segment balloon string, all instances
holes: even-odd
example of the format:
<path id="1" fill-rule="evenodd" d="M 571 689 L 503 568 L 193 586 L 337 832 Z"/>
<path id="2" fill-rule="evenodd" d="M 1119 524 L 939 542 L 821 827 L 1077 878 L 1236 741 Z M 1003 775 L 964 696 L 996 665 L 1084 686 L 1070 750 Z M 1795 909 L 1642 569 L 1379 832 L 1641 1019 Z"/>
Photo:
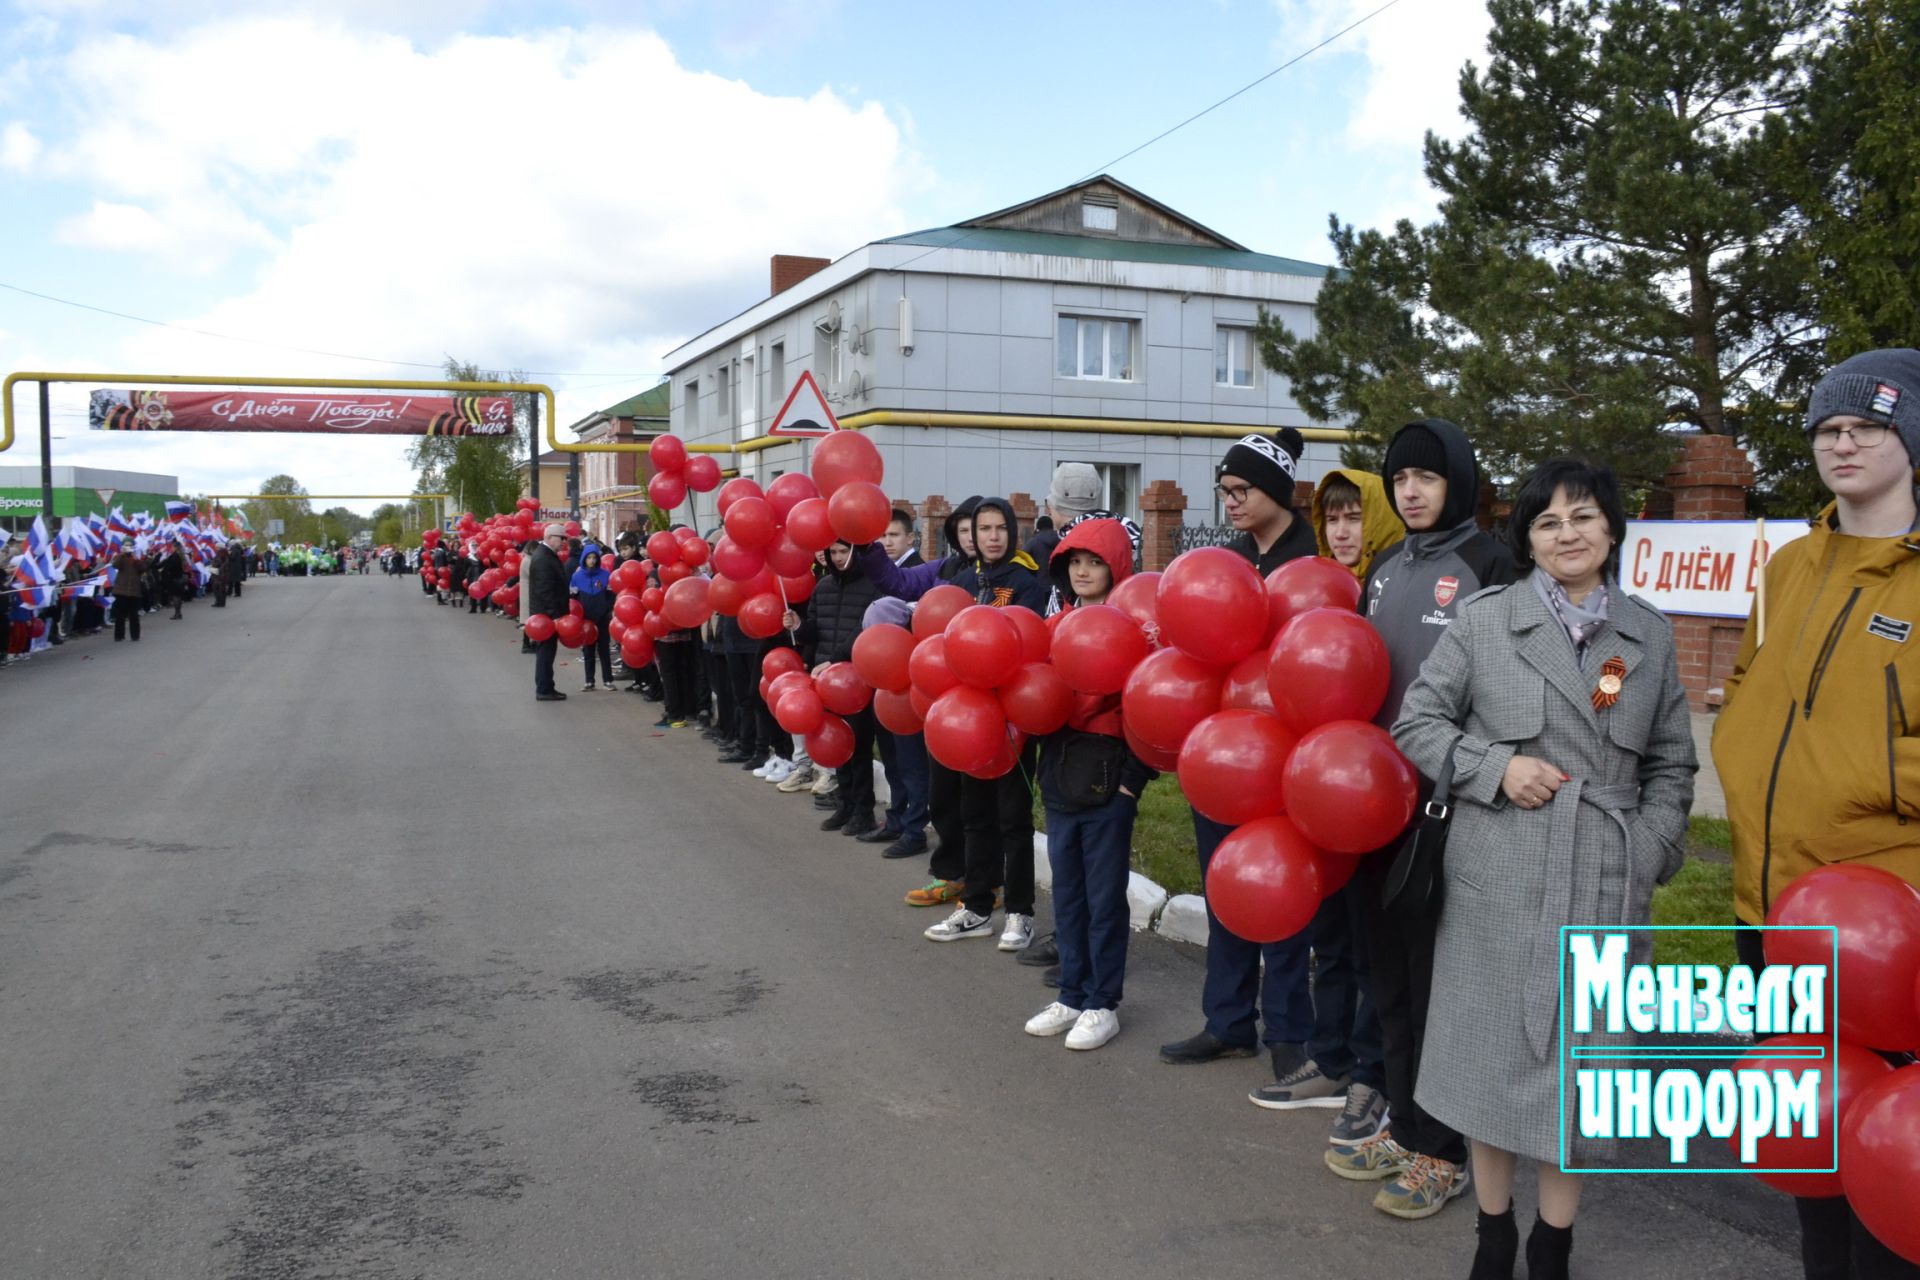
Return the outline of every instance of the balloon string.
<path id="1" fill-rule="evenodd" d="M 784 588 L 784 581 L 776 573 L 776 583 L 783 606 L 783 616 L 792 611 Z M 786 628 L 791 645 L 797 648 L 797 632 L 791 628 Z"/>

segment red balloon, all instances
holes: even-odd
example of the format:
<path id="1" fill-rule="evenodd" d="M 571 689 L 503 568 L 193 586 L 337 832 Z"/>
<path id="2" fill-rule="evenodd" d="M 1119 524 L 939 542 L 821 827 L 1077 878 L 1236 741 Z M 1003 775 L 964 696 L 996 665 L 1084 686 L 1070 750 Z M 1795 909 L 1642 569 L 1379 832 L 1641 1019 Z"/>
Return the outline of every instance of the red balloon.
<path id="1" fill-rule="evenodd" d="M 663 589 L 694 575 L 694 567 L 682 561 L 678 563 L 661 566 L 658 570 L 659 579 Z"/>
<path id="2" fill-rule="evenodd" d="M 476 601 L 480 599 L 485 592 L 483 587 L 480 581 L 476 580 L 468 585 L 465 590 L 471 599 Z"/>
<path id="3" fill-rule="evenodd" d="M 1222 684 L 1220 709 L 1241 708 L 1276 714 L 1268 686 L 1268 651 L 1256 650 L 1229 669 Z"/>
<path id="4" fill-rule="evenodd" d="M 655 640 L 662 639 L 673 630 L 672 624 L 662 613 L 649 613 L 642 622 L 641 629 L 646 636 Z"/>
<path id="5" fill-rule="evenodd" d="M 804 659 L 796 650 L 786 647 L 778 647 L 767 652 L 762 658 L 761 667 L 762 673 L 771 678 L 790 672 L 804 673 L 806 669 Z"/>
<path id="6" fill-rule="evenodd" d="M 1317 846 L 1332 852 L 1359 855 L 1384 847 L 1408 828 L 1417 802 L 1418 774 L 1401 754 L 1387 732 L 1370 723 L 1348 720 L 1324 724 L 1301 736 L 1282 773 L 1285 809 L 1303 834 Z"/>
<path id="7" fill-rule="evenodd" d="M 747 496 L 740 498 L 731 505 L 723 520 L 727 536 L 740 547 L 750 549 L 763 549 L 772 542 L 778 529 L 774 511 L 766 499 Z"/>
<path id="8" fill-rule="evenodd" d="M 695 492 L 702 493 L 710 492 L 720 484 L 721 469 L 717 461 L 709 455 L 691 455 L 687 460 L 683 475 L 688 488 Z"/>
<path id="9" fill-rule="evenodd" d="M 909 660 L 909 672 L 911 685 L 931 698 L 936 698 L 960 684 L 959 677 L 953 673 L 946 660 L 944 636 L 935 636 L 920 642 L 913 650 Z"/>
<path id="10" fill-rule="evenodd" d="M 1322 850 L 1316 850 L 1316 871 L 1323 899 L 1339 891 L 1350 881 L 1361 860 L 1350 856 L 1332 853 Z"/>
<path id="11" fill-rule="evenodd" d="M 554 621 L 554 631 L 561 644 L 568 648 L 578 648 L 582 641 L 585 623 L 580 616 L 569 614 Z"/>
<path id="12" fill-rule="evenodd" d="M 852 647 L 852 663 L 862 680 L 877 690 L 903 693 L 911 684 L 908 667 L 914 644 L 913 635 L 903 627 L 882 624 L 869 627 L 860 632 Z"/>
<path id="13" fill-rule="evenodd" d="M 810 469 L 813 481 L 822 496 L 830 498 L 845 485 L 863 482 L 878 486 L 884 476 L 884 466 L 879 452 L 870 439 L 858 431 L 836 431 L 818 440 L 814 447 Z"/>
<path id="14" fill-rule="evenodd" d="M 1023 606 L 1009 605 L 1000 609 L 999 613 L 1014 624 L 1020 636 L 1022 663 L 1044 662 L 1050 653 L 1051 633 L 1044 620 L 1032 610 Z"/>
<path id="15" fill-rule="evenodd" d="M 1122 717 L 1122 735 L 1133 754 L 1150 767 L 1163 772 L 1175 772 L 1178 766 L 1178 752 L 1164 750 L 1145 742 L 1132 732 Z"/>
<path id="16" fill-rule="evenodd" d="M 817 766 L 837 769 L 851 760 L 855 745 L 853 732 L 843 719 L 832 715 L 826 715 L 819 726 L 805 736 L 805 745 L 809 756 Z"/>
<path id="17" fill-rule="evenodd" d="M 921 597 L 914 609 L 911 626 L 913 636 L 922 640 L 943 634 L 947 625 L 959 611 L 975 603 L 974 599 L 965 589 L 949 584 L 943 584 L 932 588 Z"/>
<path id="18" fill-rule="evenodd" d="M 617 647 L 623 644 L 628 625 L 616 616 L 608 620 L 607 633 L 613 645 Z"/>
<path id="19" fill-rule="evenodd" d="M 1836 926 L 1838 939 L 1838 1029 L 1844 1039 L 1871 1048 L 1900 1051 L 1920 1049 L 1920 1010 L 1914 1006 L 1915 973 L 1920 969 L 1920 892 L 1892 873 L 1873 867 L 1840 864 L 1822 867 L 1798 877 L 1775 899 L 1765 924 Z M 1834 935 L 1823 930 L 1795 933 L 1768 933 L 1764 938 L 1768 963 L 1833 966 Z"/>
<path id="20" fill-rule="evenodd" d="M 1014 673 L 1022 661 L 1021 637 L 1017 626 L 993 606 L 976 604 L 963 609 L 950 620 L 944 632 L 944 654 L 948 668 L 963 682 L 979 688 L 992 688 Z"/>
<path id="21" fill-rule="evenodd" d="M 492 595 L 493 603 L 505 612 L 510 613 L 518 612 L 518 591 L 516 587 L 507 587 L 503 586 Z"/>
<path id="22" fill-rule="evenodd" d="M 1162 574 L 1155 599 L 1161 642 L 1183 649 L 1198 660 L 1217 666 L 1232 665 L 1262 644 L 1268 619 L 1268 607 L 1261 578 L 1248 561 L 1224 547 L 1201 547 L 1178 555 Z"/>
<path id="23" fill-rule="evenodd" d="M 886 531 L 892 516 L 892 502 L 878 485 L 857 480 L 843 483 L 828 500 L 828 514 L 833 531 L 837 537 L 855 546 L 877 541 Z"/>
<path id="24" fill-rule="evenodd" d="M 616 597 L 613 613 L 615 617 L 625 624 L 632 625 L 638 624 L 648 611 L 640 596 L 633 593 L 623 592 Z"/>
<path id="25" fill-rule="evenodd" d="M 1194 726 L 1220 708 L 1223 674 L 1219 669 L 1196 660 L 1181 650 L 1168 648 L 1150 653 L 1131 673 L 1122 693 L 1122 710 L 1126 721 L 1136 735 L 1155 746 L 1177 752 Z"/>
<path id="26" fill-rule="evenodd" d="M 1832 1048 L 1831 1035 L 1790 1034 L 1773 1037 L 1758 1045 L 1732 1067 L 1733 1071 L 1762 1071 L 1770 1077 L 1776 1069 L 1797 1075 L 1810 1068 L 1822 1071 L 1818 1092 L 1818 1138 L 1801 1137 L 1797 1122 L 1787 1137 L 1778 1137 L 1776 1125 L 1769 1123 L 1755 1141 L 1755 1168 L 1824 1170 L 1834 1165 L 1834 1139 L 1860 1095 L 1893 1071 L 1890 1065 L 1876 1053 L 1842 1040 L 1837 1062 L 1839 1103 L 1837 1115 L 1834 1106 L 1834 1063 L 1776 1055 L 1785 1048 Z M 1807 1198 L 1830 1198 L 1844 1195 L 1841 1173 L 1758 1173 L 1754 1175 L 1768 1185 L 1792 1195 Z M 1742 1132 L 1738 1124 L 1726 1140 L 1737 1159 L 1742 1145 Z"/>
<path id="27" fill-rule="evenodd" d="M 677 628 L 692 628 L 702 626 L 713 613 L 708 600 L 709 580 L 699 577 L 689 577 L 671 585 L 666 591 L 662 611 Z"/>
<path id="28" fill-rule="evenodd" d="M 1157 592 L 1162 575 L 1158 570 L 1133 574 L 1117 585 L 1109 594 L 1105 603 L 1121 609 L 1135 619 L 1157 647 L 1159 641 L 1159 625 L 1156 601 Z"/>
<path id="29" fill-rule="evenodd" d="M 791 734 L 804 736 L 819 727 L 825 715 L 823 704 L 817 693 L 808 688 L 796 688 L 778 696 L 773 708 L 774 717 L 782 729 Z"/>
<path id="30" fill-rule="evenodd" d="M 794 577 L 810 574 L 815 562 L 812 553 L 799 546 L 782 531 L 766 549 L 766 567 L 781 577 Z"/>
<path id="31" fill-rule="evenodd" d="M 938 696 L 925 717 L 925 737 L 929 753 L 944 766 L 959 772 L 973 774 L 984 770 L 994 763 L 1006 738 L 1007 723 L 999 702 L 991 692 L 964 685 L 957 685 Z"/>
<path id="32" fill-rule="evenodd" d="M 917 686 L 912 686 L 908 692 L 909 708 L 914 716 L 924 724 L 924 720 L 934 700 Z"/>
<path id="33" fill-rule="evenodd" d="M 1322 898 L 1314 846 L 1283 816 L 1269 816 L 1245 823 L 1223 839 L 1207 865 L 1205 890 L 1208 904 L 1223 926 L 1242 939 L 1259 943 L 1276 942 L 1296 935 L 1310 923 Z"/>
<path id="34" fill-rule="evenodd" d="M 666 434 L 654 438 L 649 446 L 648 455 L 652 468 L 657 473 L 677 473 L 683 470 L 688 460 L 687 450 L 683 442 L 674 435 Z"/>
<path id="35" fill-rule="evenodd" d="M 1030 662 L 1016 670 L 997 690 L 1007 722 L 1020 731 L 1035 736 L 1056 732 L 1065 725 L 1074 707 L 1076 695 L 1054 668 L 1045 662 Z"/>
<path id="36" fill-rule="evenodd" d="M 874 691 L 859 675 L 853 663 L 841 662 L 829 665 L 815 677 L 815 687 L 825 708 L 836 715 L 845 716 L 857 714 L 867 706 Z"/>
<path id="37" fill-rule="evenodd" d="M 698 568 L 708 563 L 711 553 L 711 549 L 708 543 L 696 535 L 689 535 L 681 540 L 681 563 Z"/>
<path id="38" fill-rule="evenodd" d="M 924 723 L 921 717 L 914 711 L 909 693 L 887 690 L 877 690 L 874 696 L 873 705 L 876 718 L 881 726 L 894 734 L 904 736 L 922 732 Z"/>
<path id="39" fill-rule="evenodd" d="M 1285 812 L 1285 801 L 1280 781 L 1282 768 L 1295 746 L 1295 737 L 1279 720 L 1251 710 L 1219 711 L 1199 722 L 1190 732 L 1178 755 L 1178 774 L 1181 788 L 1194 808 L 1216 822 L 1232 826 Z"/>
<path id="40" fill-rule="evenodd" d="M 670 512 L 687 500 L 687 487 L 683 476 L 677 472 L 662 472 L 652 476 L 647 485 L 648 498 L 655 506 Z"/>
<path id="41" fill-rule="evenodd" d="M 792 507 L 803 500 L 821 496 L 813 481 L 804 474 L 797 472 L 790 472 L 775 478 L 767 487 L 765 498 L 771 509 L 777 524 L 783 524 Z"/>
<path id="42" fill-rule="evenodd" d="M 636 671 L 647 666 L 653 662 L 655 654 L 654 641 L 640 632 L 630 632 L 623 640 L 620 647 L 621 659 L 625 666 Z"/>
<path id="43" fill-rule="evenodd" d="M 581 536 L 581 526 L 578 520 L 567 520 L 564 526 L 566 534 L 569 538 L 576 538 Z"/>
<path id="44" fill-rule="evenodd" d="M 581 648 L 591 648 L 596 642 L 599 636 L 599 629 L 597 624 L 590 620 L 582 620 L 581 637 Z"/>
<path id="45" fill-rule="evenodd" d="M 1915 1214 L 1913 1188 L 1920 1183 L 1920 1064 L 1903 1066 L 1860 1092 L 1841 1125 L 1840 1164 L 1845 1191 L 1853 1211 L 1880 1243 L 1909 1262 L 1920 1263 L 1920 1214 Z"/>
<path id="46" fill-rule="evenodd" d="M 767 639 L 782 631 L 782 617 L 785 611 L 778 594 L 766 593 L 753 596 L 744 602 L 738 610 L 737 621 L 743 634 L 752 639 Z"/>
<path id="47" fill-rule="evenodd" d="M 508 550 L 502 557 L 502 566 L 511 574 L 517 574 L 521 566 L 521 554 L 516 550 Z"/>
<path id="48" fill-rule="evenodd" d="M 1315 608 L 1328 607 L 1355 613 L 1362 587 L 1353 573 L 1333 559 L 1312 556 L 1293 559 L 1281 565 L 1266 577 L 1265 584 L 1269 610 L 1267 636 L 1270 640 L 1292 618 Z"/>
<path id="49" fill-rule="evenodd" d="M 830 520 L 827 501 L 819 498 L 809 498 L 795 504 L 786 516 L 785 527 L 787 535 L 795 544 L 811 553 L 824 550 L 835 541 L 836 536 Z"/>
<path id="50" fill-rule="evenodd" d="M 708 593 L 708 602 L 714 613 L 730 617 L 737 615 L 739 608 L 754 593 L 747 584 L 728 577 L 717 577 L 711 580 Z"/>
<path id="51" fill-rule="evenodd" d="M 1072 608 L 1054 632 L 1050 659 L 1068 684 L 1080 693 L 1107 694 L 1120 692 L 1133 669 L 1146 657 L 1149 650 L 1148 638 L 1131 616 L 1110 605 Z"/>
<path id="52" fill-rule="evenodd" d="M 811 693 L 815 692 L 812 680 L 804 671 L 787 671 L 771 677 L 767 687 L 766 701 L 770 707 L 778 703 L 788 694 L 797 690 L 803 690 Z"/>
<path id="53" fill-rule="evenodd" d="M 654 613 L 660 612 L 664 608 L 665 594 L 664 588 L 658 587 L 647 587 L 640 594 L 640 599 L 645 612 Z"/>
<path id="54" fill-rule="evenodd" d="M 761 568 L 765 560 L 764 550 L 760 548 L 744 548 L 734 541 L 730 534 L 724 534 L 713 547 L 710 558 L 714 572 L 718 575 L 742 581 L 750 580 Z"/>
<path id="55" fill-rule="evenodd" d="M 666 531 L 660 531 L 652 534 L 648 539 L 646 545 L 647 554 L 656 566 L 663 567 L 677 563 L 680 558 L 680 543 L 673 533 Z"/>
<path id="56" fill-rule="evenodd" d="M 716 499 L 716 503 L 719 514 L 724 518 L 733 503 L 743 497 L 749 496 L 759 498 L 764 497 L 763 491 L 757 482 L 748 477 L 740 476 L 727 481 L 720 489 Z"/>
<path id="57" fill-rule="evenodd" d="M 1371 624 L 1353 612 L 1321 607 L 1293 617 L 1274 641 L 1268 662 L 1269 691 L 1278 715 L 1298 734 L 1334 720 L 1368 720 L 1380 709 L 1389 688 L 1390 668 L 1386 646 Z"/>
<path id="58" fill-rule="evenodd" d="M 810 599 L 817 588 L 818 580 L 810 573 L 779 577 L 779 589 L 789 607 L 803 603 Z"/>
<path id="59" fill-rule="evenodd" d="M 584 618 L 584 609 L 580 601 L 576 600 L 569 600 L 569 612 L 571 616 L 578 618 Z"/>

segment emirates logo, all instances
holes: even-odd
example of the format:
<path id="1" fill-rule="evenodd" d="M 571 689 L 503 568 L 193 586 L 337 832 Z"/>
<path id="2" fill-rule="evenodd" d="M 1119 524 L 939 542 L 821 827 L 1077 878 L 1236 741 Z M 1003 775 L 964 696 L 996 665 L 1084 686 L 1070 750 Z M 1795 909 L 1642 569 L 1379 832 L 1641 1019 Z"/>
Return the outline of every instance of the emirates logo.
<path id="1" fill-rule="evenodd" d="M 1434 598 L 1437 605 L 1441 608 L 1445 608 L 1451 604 L 1456 597 L 1459 587 L 1459 581 L 1457 577 L 1451 576 L 1444 576 L 1437 580 L 1434 587 Z"/>

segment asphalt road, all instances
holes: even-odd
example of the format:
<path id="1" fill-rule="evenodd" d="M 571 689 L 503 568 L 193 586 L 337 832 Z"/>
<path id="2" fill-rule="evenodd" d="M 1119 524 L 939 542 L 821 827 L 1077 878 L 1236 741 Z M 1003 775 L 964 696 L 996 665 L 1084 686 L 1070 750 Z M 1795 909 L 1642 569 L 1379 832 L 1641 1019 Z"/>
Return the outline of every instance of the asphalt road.
<path id="1" fill-rule="evenodd" d="M 150 617 L 138 647 L 95 636 L 0 675 L 0 1276 L 37 1277 L 827 1277 L 1464 1276 L 1473 1245 L 1471 1196 L 1426 1223 L 1399 1223 L 1369 1209 L 1374 1186 L 1340 1182 L 1319 1166 L 1329 1112 L 1269 1114 L 1244 1101 L 1263 1063 L 1162 1066 L 1154 1047 L 1198 1028 L 1199 953 L 1136 935 L 1120 1038 L 1100 1052 L 1079 1055 L 1020 1031 L 1047 996 L 1030 971 L 980 941 L 934 946 L 918 936 L 933 917 L 899 902 L 925 871 L 816 830 L 814 809 L 728 767 L 691 732 L 653 733 L 651 706 L 626 693 L 537 705 L 511 624 L 432 606 L 414 580 L 255 580 L 232 609 Z M 1577 1234 L 1576 1273 L 1587 1278 L 1794 1276 L 1788 1203 L 1742 1178 L 1593 1178 Z"/>

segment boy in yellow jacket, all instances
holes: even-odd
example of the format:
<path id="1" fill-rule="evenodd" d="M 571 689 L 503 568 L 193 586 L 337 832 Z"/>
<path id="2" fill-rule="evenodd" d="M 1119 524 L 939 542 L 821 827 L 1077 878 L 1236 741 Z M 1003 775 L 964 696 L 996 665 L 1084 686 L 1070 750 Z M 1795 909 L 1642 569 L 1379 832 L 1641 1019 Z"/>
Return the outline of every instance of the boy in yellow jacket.
<path id="1" fill-rule="evenodd" d="M 1835 500 L 1816 519 L 1809 535 L 1784 547 L 1766 568 L 1765 643 L 1759 643 L 1759 619 L 1751 617 L 1714 733 L 1713 752 L 1726 797 L 1732 832 L 1736 916 L 1745 925 L 1761 925 L 1777 896 L 1799 875 L 1836 862 L 1879 867 L 1920 886 L 1920 565 L 1920 350 L 1898 349 L 1866 352 L 1839 364 L 1814 388 L 1805 424 L 1815 465 Z M 1838 1199 L 1798 1201 L 1808 1279 L 1920 1276 L 1920 1270 L 1879 1245 Z M 1756 966 L 1764 962 L 1758 933 L 1738 937 L 1741 963 Z"/>

